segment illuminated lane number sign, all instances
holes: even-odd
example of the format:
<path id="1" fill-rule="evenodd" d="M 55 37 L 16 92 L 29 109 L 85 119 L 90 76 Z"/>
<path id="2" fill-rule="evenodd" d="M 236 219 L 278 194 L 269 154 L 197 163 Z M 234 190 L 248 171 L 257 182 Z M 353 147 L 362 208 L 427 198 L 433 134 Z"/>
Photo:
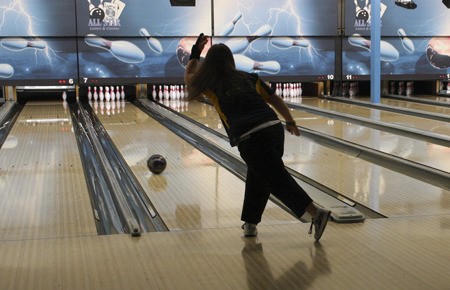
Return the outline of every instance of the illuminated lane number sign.
<path id="1" fill-rule="evenodd" d="M 352 80 L 353 78 L 353 76 L 351 75 L 346 75 L 346 79 L 348 80 Z"/>
<path id="2" fill-rule="evenodd" d="M 330 80 L 334 80 L 334 75 L 327 75 L 327 79 Z"/>

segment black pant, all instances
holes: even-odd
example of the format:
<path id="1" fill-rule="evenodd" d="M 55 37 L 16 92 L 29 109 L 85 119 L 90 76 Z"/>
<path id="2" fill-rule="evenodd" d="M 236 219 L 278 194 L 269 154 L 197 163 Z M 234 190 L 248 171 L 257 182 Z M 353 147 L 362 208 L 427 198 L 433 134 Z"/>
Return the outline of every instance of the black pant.
<path id="1" fill-rule="evenodd" d="M 271 193 L 292 210 L 297 217 L 301 217 L 305 212 L 306 207 L 313 201 L 287 171 L 284 166 L 282 159 L 284 148 L 284 127 L 280 124 L 276 124 L 253 133 L 247 139 L 240 142 L 238 148 L 241 156 L 248 166 L 244 201 L 241 220 L 249 223 L 258 224 L 261 220 L 262 215 L 267 203 L 270 193 Z"/>

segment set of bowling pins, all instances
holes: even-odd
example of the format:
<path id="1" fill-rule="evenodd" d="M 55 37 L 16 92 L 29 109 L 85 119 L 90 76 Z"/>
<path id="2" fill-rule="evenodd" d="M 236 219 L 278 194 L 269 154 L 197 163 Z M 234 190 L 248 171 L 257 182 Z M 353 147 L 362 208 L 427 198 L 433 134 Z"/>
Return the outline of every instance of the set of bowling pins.
<path id="1" fill-rule="evenodd" d="M 115 115 L 117 113 L 125 113 L 125 107 L 126 103 L 125 100 L 122 100 L 118 99 L 115 101 L 100 101 L 94 100 L 96 101 L 89 100 L 89 104 L 93 107 L 96 114 L 100 113 L 101 115 L 105 115 L 105 114 L 109 116 L 111 115 Z"/>
<path id="2" fill-rule="evenodd" d="M 414 85 L 412 81 L 410 81 L 406 82 L 406 88 L 405 86 L 405 82 L 402 81 L 398 83 L 398 89 L 397 94 L 400 95 L 406 94 L 406 96 L 409 96 L 413 94 L 414 90 Z M 395 82 L 391 82 L 390 85 L 390 92 L 391 94 L 395 94 Z"/>
<path id="3" fill-rule="evenodd" d="M 279 96 L 283 98 L 294 97 L 301 97 L 302 95 L 302 84 L 300 83 L 276 83 L 275 86 L 275 93 Z"/>
<path id="4" fill-rule="evenodd" d="M 121 100 L 125 100 L 125 95 L 124 86 L 115 86 L 117 87 L 111 86 L 99 86 L 97 90 L 97 86 L 93 86 L 93 90 L 90 85 L 88 88 L 88 92 L 87 94 L 88 100 L 92 100 L 97 101 L 97 100 L 104 101 L 102 100 L 110 101 Z"/>
<path id="5" fill-rule="evenodd" d="M 184 85 L 152 85 L 152 98 L 155 100 L 174 100 L 185 99 L 187 96 L 187 92 Z"/>

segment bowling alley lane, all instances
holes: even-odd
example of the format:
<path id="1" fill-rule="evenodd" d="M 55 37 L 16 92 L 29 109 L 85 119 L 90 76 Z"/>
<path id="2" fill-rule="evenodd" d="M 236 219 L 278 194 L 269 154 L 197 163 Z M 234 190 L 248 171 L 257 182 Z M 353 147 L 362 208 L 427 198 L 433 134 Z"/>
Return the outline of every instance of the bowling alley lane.
<path id="1" fill-rule="evenodd" d="M 335 101 L 316 98 L 297 98 L 292 101 L 292 103 L 298 103 L 329 110 L 371 119 L 384 122 L 391 123 L 407 127 L 410 127 L 446 136 L 450 136 L 450 123 L 402 114 L 381 110 L 368 108 L 356 105 L 348 104 Z"/>
<path id="2" fill-rule="evenodd" d="M 238 227 L 242 224 L 240 220 L 241 208 L 243 200 L 244 185 L 242 181 L 153 119 L 145 113 L 130 103 L 123 103 L 120 112 L 116 110 L 98 111 L 97 115 L 113 141 L 165 223 L 171 231 L 177 230 L 234 227 Z M 298 222 L 292 216 L 273 203 L 269 202 L 262 224 L 268 225 L 272 224 Z M 152 174 L 148 169 L 146 163 L 148 158 L 154 154 L 160 154 L 166 158 L 167 166 L 164 172 L 158 175 Z"/>
<path id="3" fill-rule="evenodd" d="M 409 160 L 444 171 L 450 172 L 450 148 L 415 139 L 373 129 L 364 126 L 326 117 L 321 116 L 298 110 L 291 110 L 291 114 L 300 126 L 331 136 L 341 139 L 373 149 Z M 193 106 L 189 112 L 195 114 Z M 209 107 L 204 110 L 211 110 Z M 214 110 L 211 114 L 215 115 Z"/>
<path id="4" fill-rule="evenodd" d="M 392 155 L 408 160 L 444 171 L 450 172 L 450 148 L 432 143 L 379 130 L 339 120 L 312 114 L 302 111 L 292 109 L 291 114 L 300 126 L 328 135 L 341 139 Z"/>
<path id="5" fill-rule="evenodd" d="M 419 94 L 421 95 L 415 94 L 408 97 L 408 96 L 393 95 L 394 97 L 398 97 L 410 99 L 410 101 L 414 101 L 421 100 L 437 102 L 440 103 L 437 105 L 442 105 L 446 106 L 443 104 L 450 102 L 450 94 L 449 96 L 439 95 L 425 95 Z"/>
<path id="6" fill-rule="evenodd" d="M 285 154 L 283 158 L 287 166 L 317 181 L 351 199 L 389 217 L 401 216 L 450 213 L 450 191 L 437 187 L 355 157 L 340 152 L 335 150 L 315 143 L 305 138 L 292 136 L 287 133 L 285 144 Z M 190 102 L 187 108 L 181 113 L 222 133 L 225 131 L 213 107 L 199 102 Z M 237 150 L 230 149 L 238 155 Z"/>
<path id="7" fill-rule="evenodd" d="M 0 151 L 0 240 L 12 240 L 41 239 L 93 235 L 97 234 L 88 191 L 75 136 L 72 130 L 72 123 L 69 111 L 61 102 L 28 102 L 24 107 Z"/>
<path id="8" fill-rule="evenodd" d="M 412 101 L 408 101 L 395 99 L 385 98 L 382 97 L 380 100 L 380 104 L 408 109 L 421 111 L 429 113 L 439 114 L 450 115 L 450 108 L 442 106 L 437 105 L 425 104 Z M 357 100 L 363 101 L 370 102 L 370 97 L 358 97 Z"/>

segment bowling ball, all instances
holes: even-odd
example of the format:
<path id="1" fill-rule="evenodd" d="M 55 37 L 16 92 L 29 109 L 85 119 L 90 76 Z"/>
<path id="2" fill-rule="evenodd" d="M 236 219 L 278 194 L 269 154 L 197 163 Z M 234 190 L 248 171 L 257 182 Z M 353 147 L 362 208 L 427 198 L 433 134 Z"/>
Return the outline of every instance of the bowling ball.
<path id="1" fill-rule="evenodd" d="M 450 37 L 445 37 L 443 38 L 432 38 L 429 42 L 427 46 L 427 58 L 430 64 L 434 67 L 438 69 L 446 69 L 450 67 Z"/>
<path id="2" fill-rule="evenodd" d="M 147 164 L 148 168 L 151 172 L 155 174 L 159 174 L 163 172 L 165 169 L 167 165 L 166 159 L 162 156 L 158 154 L 154 154 L 147 160 Z"/>

